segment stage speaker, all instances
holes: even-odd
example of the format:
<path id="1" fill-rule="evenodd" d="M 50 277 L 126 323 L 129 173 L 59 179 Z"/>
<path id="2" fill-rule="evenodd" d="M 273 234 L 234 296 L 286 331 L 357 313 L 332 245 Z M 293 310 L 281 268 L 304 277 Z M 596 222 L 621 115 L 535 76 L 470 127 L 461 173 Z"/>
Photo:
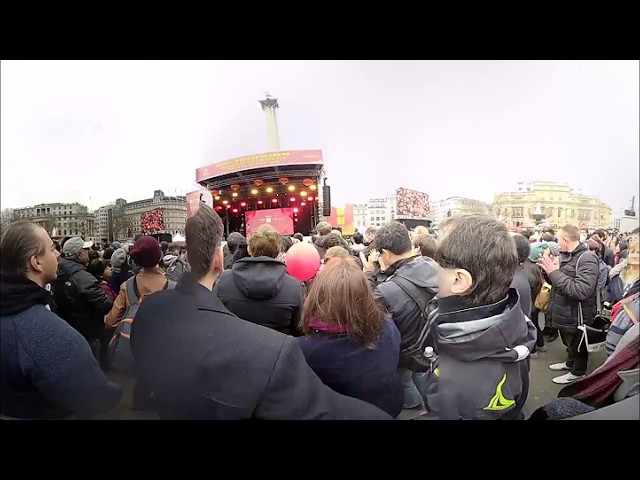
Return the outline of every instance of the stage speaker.
<path id="1" fill-rule="evenodd" d="M 321 188 L 323 188 L 323 216 L 327 217 L 331 215 L 331 192 L 330 187 L 329 185 L 325 185 Z"/>

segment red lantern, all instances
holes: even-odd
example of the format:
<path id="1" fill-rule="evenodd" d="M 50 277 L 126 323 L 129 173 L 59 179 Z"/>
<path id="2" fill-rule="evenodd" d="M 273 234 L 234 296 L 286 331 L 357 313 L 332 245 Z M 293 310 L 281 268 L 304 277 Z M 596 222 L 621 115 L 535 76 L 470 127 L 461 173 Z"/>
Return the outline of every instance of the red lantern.
<path id="1" fill-rule="evenodd" d="M 221 211 L 222 210 L 222 206 L 218 205 L 220 206 L 215 207 L 216 212 L 217 211 Z"/>
<path id="2" fill-rule="evenodd" d="M 273 200 L 272 198 L 272 203 L 274 203 L 274 204 L 278 202 L 278 201 L 275 197 Z"/>
<path id="3" fill-rule="evenodd" d="M 218 189 L 215 189 L 211 190 L 212 197 L 213 196 L 219 196 L 220 193 Z"/>
<path id="4" fill-rule="evenodd" d="M 253 181 L 253 182 L 256 187 L 260 187 L 261 186 L 265 183 L 264 182 L 262 179 L 257 179 Z"/>
<path id="5" fill-rule="evenodd" d="M 279 183 L 280 183 L 284 185 L 288 183 L 289 181 L 289 179 L 287 177 L 283 177 L 279 179 Z"/>
<path id="6" fill-rule="evenodd" d="M 246 207 L 247 203 L 246 205 L 246 202 L 241 202 L 240 206 L 242 207 Z"/>
<path id="7" fill-rule="evenodd" d="M 263 203 L 262 199 L 261 201 L 260 199 L 257 203 L 258 205 L 262 205 Z"/>
<path id="8" fill-rule="evenodd" d="M 295 202 L 296 200 L 296 198 L 294 197 L 290 197 L 289 201 L 291 202 Z"/>
<path id="9" fill-rule="evenodd" d="M 314 199 L 314 197 L 308 197 L 309 202 L 310 201 L 313 201 Z"/>
<path id="10" fill-rule="evenodd" d="M 235 208 L 231 211 L 234 213 L 238 213 L 238 209 L 236 208 Z"/>
<path id="11" fill-rule="evenodd" d="M 293 213 L 297 214 L 299 211 L 299 209 L 297 208 L 293 208 Z"/>
<path id="12" fill-rule="evenodd" d="M 304 179 L 302 183 L 307 187 L 308 187 L 314 183 L 312 179 L 307 178 L 305 179 Z"/>
<path id="13" fill-rule="evenodd" d="M 235 192 L 240 188 L 240 185 L 236 184 L 234 184 L 229 187 Z"/>

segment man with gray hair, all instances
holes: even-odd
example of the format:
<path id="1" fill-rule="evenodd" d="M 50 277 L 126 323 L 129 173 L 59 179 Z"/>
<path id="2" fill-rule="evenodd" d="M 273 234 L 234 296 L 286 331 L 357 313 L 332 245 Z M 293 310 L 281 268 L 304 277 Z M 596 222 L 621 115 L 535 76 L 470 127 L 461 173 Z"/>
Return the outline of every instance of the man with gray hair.
<path id="1" fill-rule="evenodd" d="M 58 266 L 57 278 L 53 286 L 54 297 L 57 308 L 57 314 L 83 335 L 90 344 L 104 335 L 104 317 L 111 309 L 112 303 L 104 291 L 100 288 L 98 280 L 85 269 L 89 261 L 89 250 L 94 243 L 86 242 L 81 237 L 73 237 L 64 244 Z"/>

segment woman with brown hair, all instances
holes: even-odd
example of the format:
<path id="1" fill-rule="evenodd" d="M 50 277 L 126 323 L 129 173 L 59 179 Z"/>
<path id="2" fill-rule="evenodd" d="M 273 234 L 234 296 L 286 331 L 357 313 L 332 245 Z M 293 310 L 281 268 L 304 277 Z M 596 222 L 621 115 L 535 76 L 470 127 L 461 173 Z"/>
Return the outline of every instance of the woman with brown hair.
<path id="1" fill-rule="evenodd" d="M 396 417 L 402 409 L 404 396 L 397 370 L 399 357 L 400 333 L 391 318 L 387 317 L 374 298 L 364 274 L 353 259 L 334 257 L 316 277 L 306 299 L 299 329 L 306 336 L 297 338 L 308 363 L 324 383 L 336 392 L 368 402 Z"/>

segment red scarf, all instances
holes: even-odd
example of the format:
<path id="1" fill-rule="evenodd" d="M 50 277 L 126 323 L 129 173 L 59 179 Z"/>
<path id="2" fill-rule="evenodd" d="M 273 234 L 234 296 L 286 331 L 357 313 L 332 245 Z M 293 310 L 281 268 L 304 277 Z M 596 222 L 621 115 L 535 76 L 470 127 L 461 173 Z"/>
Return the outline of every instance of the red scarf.
<path id="1" fill-rule="evenodd" d="M 637 337 L 617 353 L 609 361 L 592 373 L 583 379 L 563 388 L 558 395 L 558 397 L 572 397 L 585 403 L 593 407 L 597 408 L 611 404 L 612 397 L 617 388 L 622 384 L 622 379 L 618 376 L 618 372 L 637 368 L 639 361 L 639 339 Z"/>
<path id="2" fill-rule="evenodd" d="M 337 334 L 348 333 L 348 327 L 341 325 L 329 325 L 317 318 L 313 317 L 309 319 L 308 327 L 312 329 L 321 332 L 333 334 Z"/>

